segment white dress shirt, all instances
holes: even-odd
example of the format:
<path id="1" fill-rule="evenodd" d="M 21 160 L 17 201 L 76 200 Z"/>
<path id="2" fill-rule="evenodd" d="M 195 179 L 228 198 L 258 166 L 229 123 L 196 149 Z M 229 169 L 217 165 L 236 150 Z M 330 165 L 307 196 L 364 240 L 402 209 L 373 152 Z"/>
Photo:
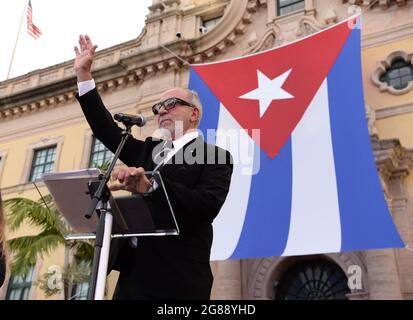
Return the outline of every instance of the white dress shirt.
<path id="1" fill-rule="evenodd" d="M 82 96 L 92 90 L 96 87 L 95 82 L 93 79 L 92 80 L 82 81 L 83 82 L 78 82 L 78 88 L 79 96 Z"/>

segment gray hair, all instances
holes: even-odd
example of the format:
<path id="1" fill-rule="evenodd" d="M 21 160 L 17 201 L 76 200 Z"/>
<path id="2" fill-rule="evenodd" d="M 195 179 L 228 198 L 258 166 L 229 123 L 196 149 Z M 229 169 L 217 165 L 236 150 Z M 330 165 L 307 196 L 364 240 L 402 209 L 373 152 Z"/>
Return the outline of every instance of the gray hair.
<path id="1" fill-rule="evenodd" d="M 202 118 L 203 112 L 203 107 L 201 101 L 197 92 L 192 90 L 187 89 L 189 101 L 188 102 L 194 105 L 199 111 L 199 117 L 197 123 L 198 126 Z"/>

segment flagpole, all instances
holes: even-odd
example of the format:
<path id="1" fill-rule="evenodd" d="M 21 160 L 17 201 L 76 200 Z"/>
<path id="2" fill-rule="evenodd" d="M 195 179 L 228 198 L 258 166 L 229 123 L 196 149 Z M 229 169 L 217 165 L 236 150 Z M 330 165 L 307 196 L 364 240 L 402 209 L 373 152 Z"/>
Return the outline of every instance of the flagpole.
<path id="1" fill-rule="evenodd" d="M 27 5 L 29 0 L 27 0 L 24 6 L 23 11 L 21 18 L 19 27 L 15 43 L 11 59 L 9 66 L 9 67 L 6 79 L 7 80 L 9 79 L 12 66 L 14 59 L 16 49 L 20 33 L 22 25 L 26 10 Z"/>

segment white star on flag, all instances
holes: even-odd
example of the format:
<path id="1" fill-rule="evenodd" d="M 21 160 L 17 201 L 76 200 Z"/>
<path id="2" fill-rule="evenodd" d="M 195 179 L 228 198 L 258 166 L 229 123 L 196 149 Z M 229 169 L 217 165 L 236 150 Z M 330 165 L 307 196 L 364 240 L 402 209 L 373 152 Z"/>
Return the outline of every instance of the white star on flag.
<path id="1" fill-rule="evenodd" d="M 269 107 L 274 100 L 291 99 L 295 97 L 289 93 L 282 88 L 290 73 L 292 70 L 292 68 L 281 75 L 272 80 L 257 69 L 258 83 L 258 88 L 254 90 L 249 92 L 239 98 L 244 99 L 259 100 L 260 112 L 260 117 L 262 118 Z"/>

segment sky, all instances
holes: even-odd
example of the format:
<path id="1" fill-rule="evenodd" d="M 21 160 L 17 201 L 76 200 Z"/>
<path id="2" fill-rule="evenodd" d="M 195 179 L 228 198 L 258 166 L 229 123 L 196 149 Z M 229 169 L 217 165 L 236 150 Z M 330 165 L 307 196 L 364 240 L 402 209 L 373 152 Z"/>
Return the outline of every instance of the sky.
<path id="1" fill-rule="evenodd" d="M 148 7 L 152 4 L 152 0 L 119 0 L 115 1 L 99 0 L 31 0 L 33 12 L 33 23 L 41 30 L 42 34 L 37 40 L 28 34 L 27 29 L 26 10 L 24 15 L 14 57 L 10 78 L 25 74 L 31 71 L 51 66 L 75 58 L 73 48 L 77 43 L 79 34 L 89 34 L 94 44 L 98 44 L 98 51 L 117 44 L 137 38 L 143 29 L 145 20 L 148 13 Z M 29 0 L 0 0 L 0 81 L 6 80 L 24 8 Z"/>

